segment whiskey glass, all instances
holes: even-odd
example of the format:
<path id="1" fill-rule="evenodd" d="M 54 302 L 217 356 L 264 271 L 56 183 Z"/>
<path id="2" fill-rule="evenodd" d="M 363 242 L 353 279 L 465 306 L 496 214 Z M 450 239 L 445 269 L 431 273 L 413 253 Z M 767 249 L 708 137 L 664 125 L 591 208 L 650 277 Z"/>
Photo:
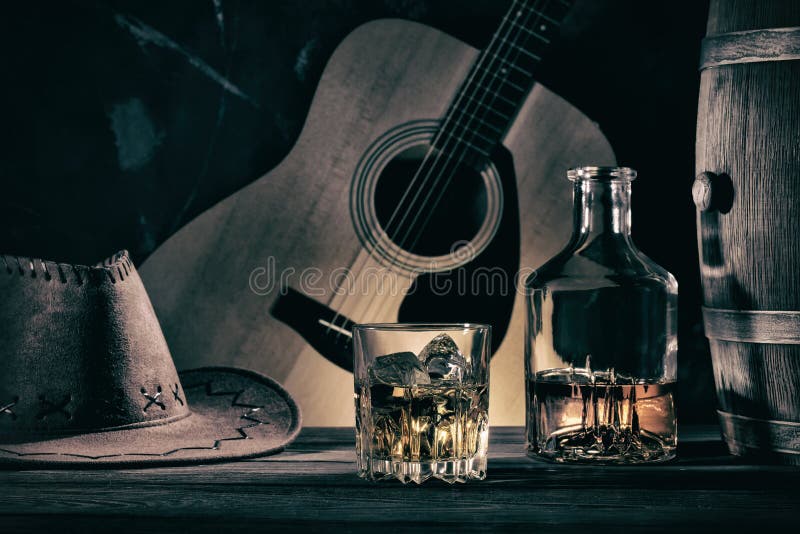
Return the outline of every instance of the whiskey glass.
<path id="1" fill-rule="evenodd" d="M 359 476 L 368 480 L 397 479 L 404 483 L 421 483 L 431 478 L 451 483 L 485 479 L 486 473 L 489 424 L 488 418 L 489 386 L 490 326 L 474 324 L 421 324 L 357 324 L 353 330 L 356 425 L 356 450 Z"/>

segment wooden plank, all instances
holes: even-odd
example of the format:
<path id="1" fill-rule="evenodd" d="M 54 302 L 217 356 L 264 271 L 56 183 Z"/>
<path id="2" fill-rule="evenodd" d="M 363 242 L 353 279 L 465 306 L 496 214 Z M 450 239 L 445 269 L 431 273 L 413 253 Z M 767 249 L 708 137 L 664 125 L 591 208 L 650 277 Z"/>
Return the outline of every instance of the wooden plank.
<path id="1" fill-rule="evenodd" d="M 636 527 L 644 530 L 717 528 L 728 525 L 765 527 L 793 524 L 794 511 L 800 503 L 800 470 L 781 466 L 749 465 L 726 454 L 715 427 L 684 429 L 678 461 L 663 465 L 631 467 L 565 466 L 533 461 L 524 455 L 522 429 L 496 428 L 491 431 L 489 474 L 484 482 L 453 486 L 434 480 L 419 486 L 395 482 L 369 483 L 356 477 L 352 429 L 305 429 L 296 443 L 281 455 L 227 464 L 151 469 L 34 471 L 2 471 L 0 477 L 4 497 L 0 502 L 0 531 L 44 530 L 54 520 L 65 530 L 112 529 L 120 531 L 175 529 L 202 532 L 261 525 L 310 529 L 375 530 L 391 525 L 394 530 L 423 526 L 505 528 L 531 526 L 575 528 L 601 525 L 603 529 Z"/>

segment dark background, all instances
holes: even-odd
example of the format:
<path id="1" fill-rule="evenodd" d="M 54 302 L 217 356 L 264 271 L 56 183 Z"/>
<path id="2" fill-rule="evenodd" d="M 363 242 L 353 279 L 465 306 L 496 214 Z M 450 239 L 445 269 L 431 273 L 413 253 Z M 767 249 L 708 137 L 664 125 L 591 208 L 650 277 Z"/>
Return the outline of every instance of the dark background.
<path id="1" fill-rule="evenodd" d="M 129 249 L 138 264 L 179 227 L 219 200 L 266 173 L 286 155 L 298 135 L 322 70 L 337 44 L 358 25 L 377 18 L 398 17 L 426 23 L 481 49 L 487 44 L 509 2 L 485 0 L 346 0 L 286 1 L 186 0 L 182 1 L 33 2 L 6 4 L 0 25 L 3 116 L 0 153 L 0 252 L 91 264 L 121 248 Z M 658 2 L 630 0 L 578 0 L 562 29 L 562 37 L 546 56 L 536 78 L 597 121 L 615 149 L 619 163 L 636 168 L 641 176 L 634 184 L 634 238 L 641 249 L 676 276 L 680 285 L 679 418 L 683 421 L 712 420 L 715 404 L 708 346 L 702 334 L 694 212 L 690 191 L 694 173 L 694 134 L 699 76 L 696 69 L 708 2 Z"/>

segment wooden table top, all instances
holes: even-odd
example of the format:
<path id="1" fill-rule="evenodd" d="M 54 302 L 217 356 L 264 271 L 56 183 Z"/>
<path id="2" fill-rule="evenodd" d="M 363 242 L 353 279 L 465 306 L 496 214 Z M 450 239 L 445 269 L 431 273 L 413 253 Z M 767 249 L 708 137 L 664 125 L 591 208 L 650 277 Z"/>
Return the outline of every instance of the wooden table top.
<path id="1" fill-rule="evenodd" d="M 354 432 L 349 428 L 305 428 L 296 442 L 280 455 L 226 464 L 146 469 L 43 471 L 0 471 L 0 532 L 43 530 L 92 532 L 99 530 L 150 532 L 216 532 L 236 529 L 328 531 L 398 531 L 432 527 L 447 531 L 502 529 L 530 530 L 531 526 L 547 527 L 548 532 L 582 529 L 636 531 L 712 530 L 792 526 L 792 532 L 800 521 L 800 468 L 755 465 L 728 456 L 715 427 L 682 427 L 678 459 L 668 464 L 649 466 L 565 466 L 532 461 L 524 455 L 522 428 L 492 428 L 488 477 L 483 481 L 452 486 L 433 479 L 420 486 L 391 481 L 370 484 L 355 475 Z"/>

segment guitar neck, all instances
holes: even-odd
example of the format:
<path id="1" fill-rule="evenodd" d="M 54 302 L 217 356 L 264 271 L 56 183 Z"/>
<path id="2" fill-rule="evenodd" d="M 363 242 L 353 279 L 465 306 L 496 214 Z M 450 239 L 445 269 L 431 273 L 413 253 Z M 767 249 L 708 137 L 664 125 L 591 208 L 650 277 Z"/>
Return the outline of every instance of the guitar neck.
<path id="1" fill-rule="evenodd" d="M 514 0 L 488 46 L 483 50 L 447 112 L 434 144 L 438 150 L 460 155 L 460 159 L 476 158 L 479 162 L 488 157 L 505 134 L 534 81 L 534 73 L 547 47 L 557 34 L 558 30 L 572 3 L 567 0 Z"/>

